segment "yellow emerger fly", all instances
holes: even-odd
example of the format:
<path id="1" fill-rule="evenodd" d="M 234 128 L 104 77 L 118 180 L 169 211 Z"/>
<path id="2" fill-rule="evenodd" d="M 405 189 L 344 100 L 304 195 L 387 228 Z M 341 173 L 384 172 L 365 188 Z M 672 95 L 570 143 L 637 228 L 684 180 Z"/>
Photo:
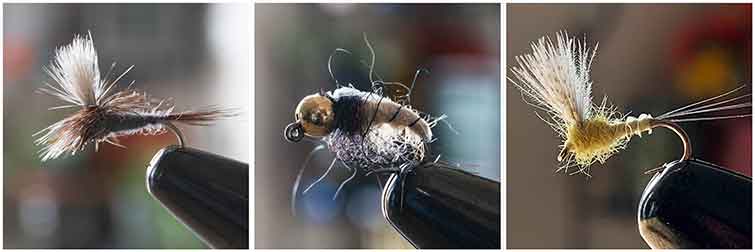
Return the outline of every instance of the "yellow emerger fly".
<path id="1" fill-rule="evenodd" d="M 544 37 L 531 44 L 532 53 L 516 57 L 517 65 L 511 68 L 512 78 L 508 78 L 531 102 L 530 104 L 547 112 L 551 120 L 542 119 L 554 129 L 563 140 L 562 149 L 558 157 L 562 164 L 559 170 L 568 171 L 572 166 L 578 169 L 574 173 L 583 173 L 589 176 L 589 166 L 596 162 L 604 163 L 609 157 L 624 148 L 633 135 L 640 135 L 644 132 L 650 133 L 654 127 L 664 127 L 673 130 L 684 142 L 684 153 L 681 159 L 690 159 L 691 149 L 687 135 L 676 123 L 682 122 L 738 118 L 752 116 L 749 109 L 744 113 L 702 117 L 688 117 L 705 113 L 729 111 L 751 107 L 751 101 L 740 101 L 752 94 L 741 95 L 731 98 L 729 96 L 739 90 L 743 90 L 743 86 L 728 92 L 669 112 L 657 117 L 645 113 L 635 117 L 620 114 L 604 97 L 600 104 L 593 103 L 591 92 L 592 82 L 588 74 L 597 49 L 597 45 L 593 48 L 587 46 L 585 41 L 579 41 L 568 37 L 567 32 L 558 32 L 555 43 L 548 37 Z"/>

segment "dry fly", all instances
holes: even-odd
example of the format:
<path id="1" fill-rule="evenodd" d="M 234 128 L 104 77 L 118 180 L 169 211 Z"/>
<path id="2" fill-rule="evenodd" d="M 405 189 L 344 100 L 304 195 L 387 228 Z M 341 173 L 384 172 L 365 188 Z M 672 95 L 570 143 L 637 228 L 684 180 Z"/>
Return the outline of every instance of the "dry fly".
<path id="1" fill-rule="evenodd" d="M 684 146 L 683 160 L 691 158 L 691 147 L 687 135 L 677 123 L 710 120 L 715 120 L 748 117 L 752 116 L 750 94 L 734 96 L 737 91 L 743 90 L 744 85 L 726 93 L 685 106 L 655 117 L 649 114 L 641 114 L 637 117 L 629 116 L 619 113 L 616 108 L 608 103 L 606 98 L 599 104 L 593 103 L 591 92 L 592 81 L 588 75 L 598 47 L 590 48 L 585 41 L 574 40 L 564 31 L 557 34 L 555 43 L 548 37 L 544 37 L 531 44 L 532 53 L 515 57 L 518 65 L 511 68 L 513 78 L 508 78 L 531 102 L 530 104 L 545 111 L 550 120 L 542 119 L 551 126 L 563 140 L 558 160 L 562 163 L 559 169 L 567 172 L 572 168 L 577 168 L 573 173 L 583 173 L 589 176 L 589 167 L 596 162 L 603 163 L 612 155 L 625 148 L 632 135 L 640 135 L 644 132 L 651 133 L 653 128 L 664 127 L 672 130 L 682 139 Z M 726 115 L 709 115 L 715 112 L 729 113 Z M 746 112 L 731 114 L 736 110 L 746 109 Z"/>
<path id="2" fill-rule="evenodd" d="M 179 143 L 183 145 L 182 136 L 174 123 L 182 123 L 190 125 L 205 125 L 219 119 L 235 116 L 235 110 L 211 107 L 195 111 L 173 112 L 174 108 L 167 100 L 158 100 L 148 97 L 146 93 L 140 93 L 132 89 L 131 85 L 120 91 L 115 91 L 115 86 L 134 66 L 130 67 L 114 79 L 109 79 L 109 73 L 101 77 L 97 57 L 91 34 L 85 37 L 76 35 L 71 43 L 56 50 L 55 58 L 45 70 L 55 84 L 46 83 L 46 88 L 39 89 L 40 92 L 51 95 L 61 100 L 67 104 L 50 108 L 50 110 L 74 108 L 78 111 L 33 135 L 41 135 L 34 143 L 41 145 L 40 156 L 43 161 L 54 159 L 67 152 L 73 155 L 77 152 L 83 151 L 87 144 L 94 143 L 97 150 L 100 143 L 107 142 L 122 147 L 117 141 L 116 137 L 128 135 L 151 135 L 162 134 L 168 129 L 173 130 L 179 138 Z M 110 71 L 116 66 L 112 64 Z"/>
<path id="3" fill-rule="evenodd" d="M 318 146 L 309 154 L 299 172 L 292 193 L 292 210 L 295 215 L 295 201 L 302 174 L 307 164 L 314 153 L 327 147 L 335 156 L 325 173 L 303 191 L 305 193 L 325 178 L 336 164 L 341 164 L 353 174 L 341 183 L 333 196 L 334 200 L 344 185 L 356 177 L 358 170 L 366 171 L 368 175 L 376 173 L 396 173 L 403 174 L 415 167 L 426 157 L 428 144 L 434 141 L 432 129 L 438 122 L 445 119 L 445 115 L 438 117 L 423 114 L 410 106 L 410 96 L 418 76 L 425 70 L 421 69 L 416 72 L 410 87 L 398 82 L 384 82 L 374 72 L 375 54 L 365 34 L 364 40 L 372 56 L 370 63 L 362 61 L 369 69 L 371 88 L 369 92 L 359 90 L 350 85 L 342 86 L 334 76 L 331 67 L 332 58 L 339 53 L 352 54 L 344 49 L 336 49 L 328 58 L 328 67 L 330 74 L 336 85 L 336 89 L 328 92 L 323 91 L 304 97 L 297 106 L 294 113 L 294 122 L 285 127 L 284 136 L 288 141 L 295 142 L 302 140 L 305 136 L 321 140 L 325 143 Z M 395 100 L 383 95 L 388 86 L 404 91 Z M 374 80 L 372 76 L 377 76 L 379 80 Z"/>

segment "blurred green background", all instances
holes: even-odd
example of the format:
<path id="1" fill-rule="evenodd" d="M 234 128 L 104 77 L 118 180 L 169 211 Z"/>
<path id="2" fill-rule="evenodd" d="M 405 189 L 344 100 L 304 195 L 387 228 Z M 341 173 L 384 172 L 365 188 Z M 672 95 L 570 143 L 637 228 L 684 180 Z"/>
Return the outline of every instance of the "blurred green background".
<path id="1" fill-rule="evenodd" d="M 260 248 L 411 248 L 383 218 L 379 208 L 380 189 L 372 176 L 359 178 L 346 185 L 335 202 L 330 199 L 340 183 L 350 175 L 345 169 L 335 169 L 326 179 L 307 194 L 298 198 L 298 216 L 293 218 L 290 207 L 291 191 L 297 171 L 315 144 L 310 142 L 288 143 L 282 136 L 283 129 L 293 120 L 295 107 L 304 96 L 323 90 L 333 90 L 335 86 L 328 73 L 327 58 L 337 47 L 353 51 L 354 57 L 339 56 L 334 59 L 333 72 L 341 83 L 352 83 L 361 90 L 369 90 L 368 71 L 359 63 L 359 59 L 370 60 L 370 55 L 361 36 L 366 32 L 376 52 L 375 71 L 385 80 L 410 84 L 416 69 L 425 68 L 431 72 L 418 80 L 411 101 L 414 108 L 434 115 L 447 114 L 450 122 L 461 134 L 455 135 L 442 123 L 432 130 L 439 140 L 431 144 L 432 157 L 442 153 L 442 159 L 460 163 L 483 176 L 500 182 L 500 38 L 500 4 L 255 4 L 255 247 Z M 322 153 L 316 156 L 303 177 L 302 186 L 307 186 L 323 173 L 333 158 L 332 154 Z"/>
<path id="2" fill-rule="evenodd" d="M 555 39 L 556 31 L 567 30 L 571 36 L 586 37 L 591 47 L 600 42 L 592 72 L 594 102 L 599 102 L 604 94 L 623 113 L 658 115 L 687 104 L 720 94 L 744 84 L 749 85 L 745 92 L 752 92 L 751 53 L 751 4 L 508 4 L 507 9 L 507 66 L 515 64 L 514 57 L 532 52 L 528 44 L 547 34 Z M 581 175 L 570 176 L 554 173 L 558 166 L 557 158 L 561 141 L 553 130 L 535 115 L 535 108 L 523 102 L 520 92 L 512 85 L 506 85 L 507 98 L 506 127 L 507 248 L 647 248 L 639 234 L 637 224 L 637 206 L 643 189 L 651 177 L 642 172 L 678 158 L 682 152 L 680 140 L 668 130 L 654 130 L 652 134 L 633 138 L 626 149 L 610 158 L 606 164 L 593 164 L 591 180 Z M 682 123 L 692 141 L 693 157 L 718 164 L 748 176 L 752 175 L 751 119 Z"/>
<path id="3" fill-rule="evenodd" d="M 130 136 L 120 139 L 126 150 L 105 143 L 95 154 L 93 146 L 73 157 L 65 156 L 42 164 L 37 156 L 38 146 L 34 146 L 32 134 L 65 117 L 71 110 L 47 111 L 48 107 L 62 103 L 52 97 L 33 92 L 50 79 L 41 69 L 53 59 L 55 48 L 68 44 L 76 34 L 92 33 L 103 75 L 113 61 L 119 63 L 113 72 L 119 73 L 131 65 L 136 66 L 117 87 L 123 88 L 133 79 L 135 88 L 160 98 L 173 98 L 177 110 L 208 105 L 234 106 L 242 110 L 241 116 L 206 127 L 179 126 L 184 133 L 188 145 L 249 163 L 249 101 L 250 81 L 249 36 L 244 35 L 250 31 L 249 4 L 4 4 L 4 77 L 3 81 L 4 151 L 4 196 L 4 248 L 204 248 L 203 244 L 149 195 L 145 187 L 145 169 L 152 156 L 161 148 L 176 143 L 172 134 L 156 136 Z"/>

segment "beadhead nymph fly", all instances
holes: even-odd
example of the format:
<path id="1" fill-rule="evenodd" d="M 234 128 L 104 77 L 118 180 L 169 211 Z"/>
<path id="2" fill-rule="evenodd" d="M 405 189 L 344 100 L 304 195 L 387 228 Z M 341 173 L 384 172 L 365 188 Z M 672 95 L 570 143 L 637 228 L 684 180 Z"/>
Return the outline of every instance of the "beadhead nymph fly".
<path id="1" fill-rule="evenodd" d="M 170 128 L 178 137 L 179 145 L 183 145 L 183 137 L 174 123 L 180 123 L 190 125 L 206 125 L 216 120 L 236 116 L 235 110 L 217 107 L 210 107 L 192 111 L 174 112 L 174 107 L 166 100 L 154 99 L 132 89 L 131 85 L 117 92 L 114 86 L 134 67 L 131 66 L 116 78 L 110 79 L 108 74 L 101 76 L 98 64 L 98 58 L 90 32 L 86 37 L 76 35 L 71 43 L 56 50 L 55 58 L 45 70 L 52 80 L 54 84 L 46 83 L 46 87 L 38 91 L 55 97 L 68 104 L 49 108 L 53 110 L 73 108 L 78 110 L 65 118 L 34 134 L 41 135 L 34 143 L 41 146 L 40 156 L 43 161 L 57 158 L 67 152 L 72 155 L 84 150 L 87 144 L 94 143 L 97 150 L 100 143 L 107 142 L 122 147 L 117 141 L 118 137 L 128 135 L 152 135 L 161 134 Z M 116 66 L 112 64 L 110 71 Z"/>
<path id="2" fill-rule="evenodd" d="M 752 94 L 746 94 L 733 97 L 737 92 L 743 90 L 744 85 L 723 94 L 673 110 L 660 116 L 641 114 L 637 117 L 622 114 L 604 98 L 600 104 L 593 103 L 591 91 L 592 85 L 589 72 L 598 47 L 590 48 L 585 41 L 574 40 L 565 31 L 557 33 L 555 43 L 548 37 L 544 37 L 531 44 L 532 53 L 516 57 L 517 64 L 511 68 L 512 78 L 508 78 L 529 101 L 531 105 L 548 113 L 548 119 L 542 119 L 551 126 L 562 139 L 561 151 L 557 159 L 562 163 L 559 169 L 567 172 L 573 168 L 577 169 L 570 174 L 579 173 L 589 175 L 589 167 L 596 162 L 603 163 L 610 157 L 625 147 L 633 135 L 639 136 L 646 132 L 650 134 L 653 128 L 662 127 L 672 130 L 681 138 L 684 148 L 681 160 L 691 159 L 692 150 L 688 136 L 677 123 L 686 122 L 751 117 L 751 101 L 746 100 Z M 730 112 L 726 115 L 709 115 L 715 112 Z M 731 112 L 744 109 L 748 111 L 732 114 Z"/>
<path id="3" fill-rule="evenodd" d="M 305 193 L 326 177 L 335 165 L 340 164 L 353 174 L 341 183 L 333 196 L 334 200 L 344 185 L 356 177 L 358 171 L 364 171 L 368 175 L 376 173 L 401 173 L 410 170 L 424 160 L 428 152 L 428 144 L 434 141 L 432 129 L 438 122 L 445 119 L 444 115 L 437 117 L 426 115 L 410 106 L 410 96 L 418 76 L 426 70 L 421 69 L 416 72 L 410 87 L 398 82 L 386 82 L 374 73 L 375 54 L 365 34 L 364 40 L 372 56 L 371 62 L 361 62 L 368 67 L 371 87 L 371 91 L 361 91 L 350 85 L 342 86 L 333 75 L 331 64 L 334 54 L 352 54 L 344 49 L 336 49 L 328 59 L 328 68 L 336 86 L 335 90 L 326 92 L 322 90 L 303 98 L 296 107 L 294 113 L 294 121 L 284 129 L 284 138 L 291 142 L 297 142 L 307 137 L 323 142 L 310 153 L 299 171 L 292 193 L 292 209 L 295 215 L 295 201 L 301 177 L 305 167 L 314 153 L 327 147 L 335 156 L 325 173 L 303 191 Z M 396 88 L 403 94 L 393 98 L 383 95 L 387 87 Z M 373 80 L 376 75 L 379 80 Z"/>

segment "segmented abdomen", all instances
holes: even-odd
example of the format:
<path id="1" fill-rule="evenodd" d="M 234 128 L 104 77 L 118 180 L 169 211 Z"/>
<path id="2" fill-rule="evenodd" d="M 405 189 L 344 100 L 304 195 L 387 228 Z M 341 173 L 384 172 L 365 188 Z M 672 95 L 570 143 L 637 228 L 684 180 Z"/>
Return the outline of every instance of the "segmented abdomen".
<path id="1" fill-rule="evenodd" d="M 346 87 L 342 87 L 332 93 L 334 100 L 334 111 L 336 115 L 335 129 L 328 136 L 325 140 L 330 150 L 335 153 L 338 158 L 351 166 L 355 166 L 369 170 L 378 168 L 397 167 L 407 162 L 420 161 L 424 158 L 426 145 L 432 138 L 432 133 L 428 124 L 418 113 L 409 107 L 400 105 L 388 98 Z"/>
<path id="2" fill-rule="evenodd" d="M 428 124 L 417 112 L 407 105 L 402 105 L 393 101 L 387 97 L 383 97 L 377 94 L 361 91 L 348 87 L 343 87 L 335 90 L 332 94 L 334 98 L 334 111 L 336 115 L 335 128 L 349 132 L 354 132 L 359 131 L 363 133 L 372 127 L 388 124 L 392 127 L 409 129 L 409 133 L 413 133 L 422 138 L 425 142 L 429 142 L 432 138 L 432 133 Z"/>

